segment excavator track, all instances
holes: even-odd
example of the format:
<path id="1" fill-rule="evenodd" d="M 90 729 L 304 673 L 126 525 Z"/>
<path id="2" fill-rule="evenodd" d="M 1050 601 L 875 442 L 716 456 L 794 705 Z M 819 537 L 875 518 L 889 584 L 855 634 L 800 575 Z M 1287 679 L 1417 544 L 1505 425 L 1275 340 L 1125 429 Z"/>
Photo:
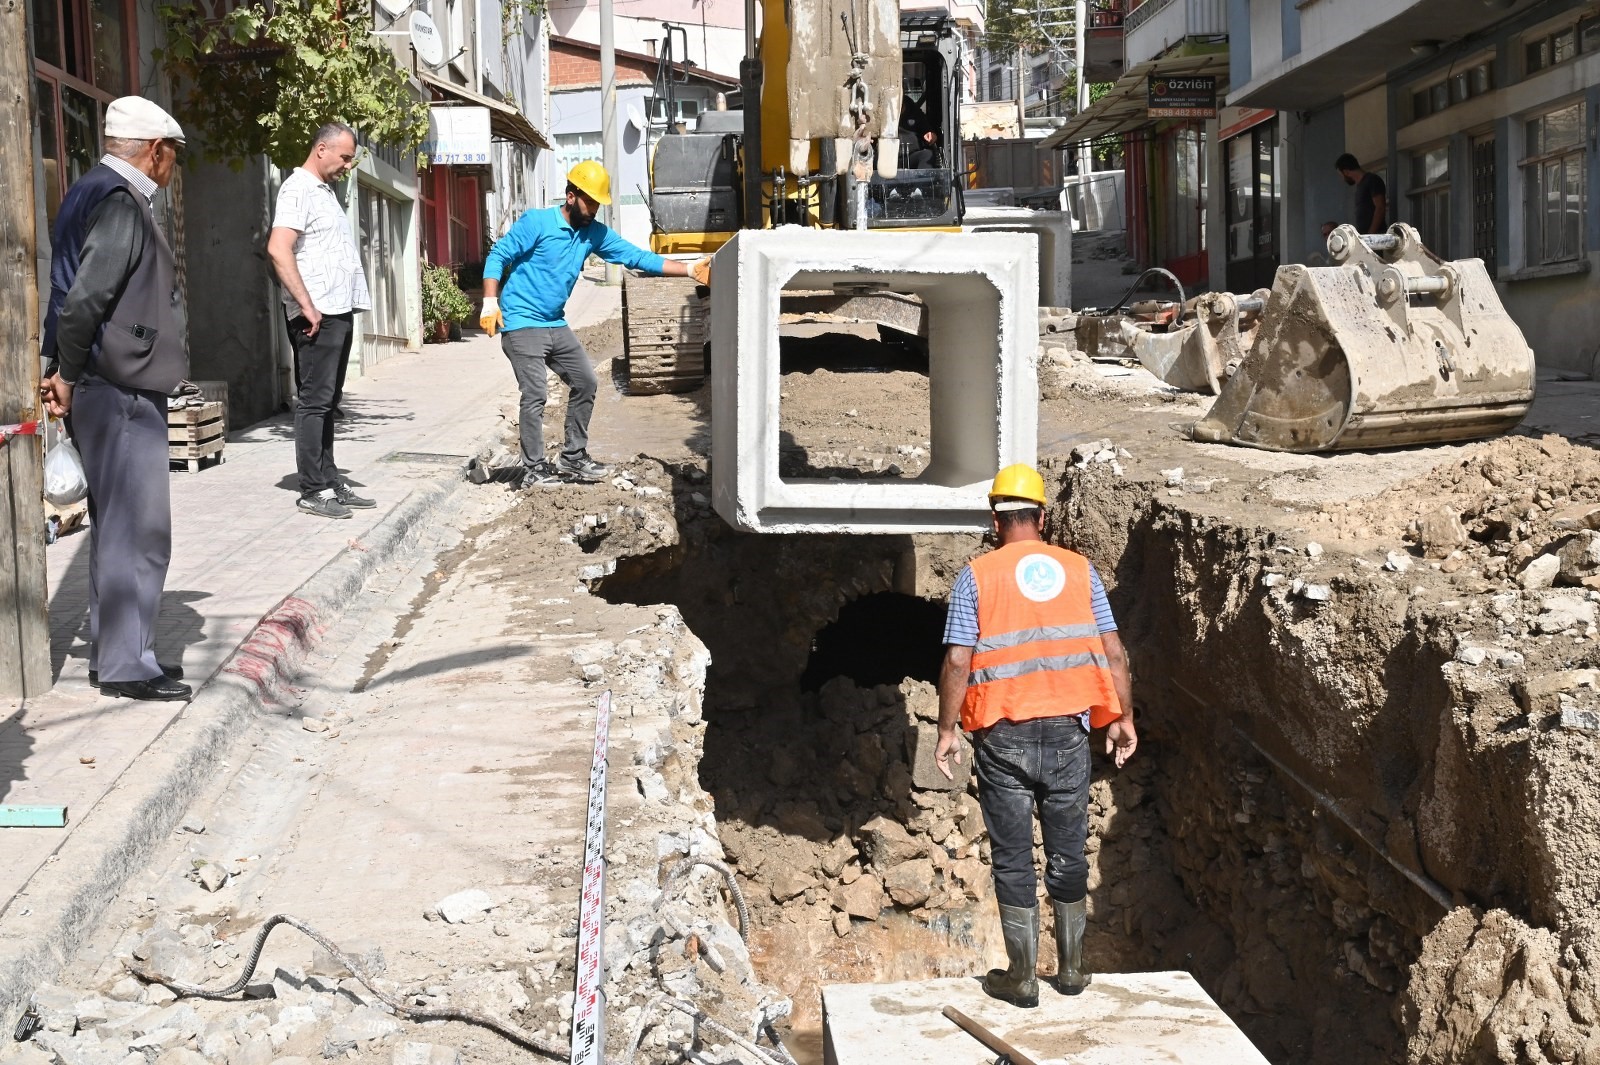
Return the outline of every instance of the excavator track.
<path id="1" fill-rule="evenodd" d="M 702 385 L 707 371 L 710 307 L 709 290 L 688 277 L 628 277 L 624 279 L 622 298 L 624 326 L 624 351 L 627 370 L 627 393 L 635 395 L 690 392 Z"/>

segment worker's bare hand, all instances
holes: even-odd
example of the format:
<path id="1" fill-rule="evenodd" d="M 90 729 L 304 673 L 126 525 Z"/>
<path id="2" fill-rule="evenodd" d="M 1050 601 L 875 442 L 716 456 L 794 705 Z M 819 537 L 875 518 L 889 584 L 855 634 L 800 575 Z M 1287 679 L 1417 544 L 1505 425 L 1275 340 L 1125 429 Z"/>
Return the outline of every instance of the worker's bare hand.
<path id="1" fill-rule="evenodd" d="M 63 380 L 57 373 L 41 380 L 40 391 L 47 413 L 52 417 L 59 418 L 66 416 L 70 411 L 72 403 L 73 383 Z"/>
<path id="2" fill-rule="evenodd" d="M 711 259 L 708 255 L 701 258 L 691 265 L 690 272 L 693 277 L 698 283 L 709 287 L 711 283 Z"/>
<path id="3" fill-rule="evenodd" d="M 936 134 L 932 131 L 927 131 L 921 136 L 924 142 L 930 145 L 934 144 L 936 140 Z"/>
<path id="4" fill-rule="evenodd" d="M 302 309 L 302 316 L 308 324 L 301 332 L 309 339 L 314 339 L 319 331 L 323 316 L 316 308 L 308 306 Z"/>
<path id="5" fill-rule="evenodd" d="M 1120 768 L 1131 758 L 1137 749 L 1138 737 L 1130 715 L 1126 714 L 1111 723 L 1107 730 L 1106 754 L 1114 756 L 1116 766 Z"/>
<path id="6" fill-rule="evenodd" d="M 949 765 L 951 758 L 958 767 L 962 762 L 958 730 L 947 730 L 940 729 L 935 752 L 936 766 L 947 779 L 954 779 Z"/>

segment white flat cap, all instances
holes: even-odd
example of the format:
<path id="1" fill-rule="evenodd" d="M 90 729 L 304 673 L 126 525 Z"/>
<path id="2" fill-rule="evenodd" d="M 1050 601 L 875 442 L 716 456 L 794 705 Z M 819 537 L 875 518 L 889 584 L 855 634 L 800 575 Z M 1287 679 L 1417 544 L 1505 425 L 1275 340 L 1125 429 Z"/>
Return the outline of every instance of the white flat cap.
<path id="1" fill-rule="evenodd" d="M 104 134 L 109 137 L 137 140 L 174 140 L 185 144 L 186 139 L 181 126 L 162 108 L 148 99 L 138 96 L 125 96 L 110 102 L 106 111 Z"/>

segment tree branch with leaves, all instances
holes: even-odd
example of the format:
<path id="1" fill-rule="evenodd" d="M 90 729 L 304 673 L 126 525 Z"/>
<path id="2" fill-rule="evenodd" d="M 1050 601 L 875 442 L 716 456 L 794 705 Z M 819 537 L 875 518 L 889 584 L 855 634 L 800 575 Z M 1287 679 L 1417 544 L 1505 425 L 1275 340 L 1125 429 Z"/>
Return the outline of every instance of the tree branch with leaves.
<path id="1" fill-rule="evenodd" d="M 239 167 L 250 157 L 263 154 L 284 169 L 301 163 L 317 129 L 329 121 L 345 122 L 373 143 L 414 150 L 427 134 L 428 104 L 415 96 L 389 49 L 372 33 L 367 5 L 333 0 L 261 0 L 236 8 L 218 21 L 206 19 L 197 4 L 162 3 L 156 8 L 167 30 L 168 46 L 156 53 L 166 70 L 178 77 L 181 117 L 200 129 L 205 157 Z"/>

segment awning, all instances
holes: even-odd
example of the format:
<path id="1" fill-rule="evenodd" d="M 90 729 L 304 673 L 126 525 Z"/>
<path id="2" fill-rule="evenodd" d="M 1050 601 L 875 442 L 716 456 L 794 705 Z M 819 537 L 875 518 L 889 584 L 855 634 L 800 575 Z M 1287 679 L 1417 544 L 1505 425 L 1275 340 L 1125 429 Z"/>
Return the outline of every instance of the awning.
<path id="1" fill-rule="evenodd" d="M 517 108 L 507 103 L 482 95 L 420 70 L 417 75 L 423 83 L 461 104 L 487 108 L 489 112 L 491 133 L 495 139 L 517 143 L 539 148 L 551 148 L 550 143 Z"/>
<path id="2" fill-rule="evenodd" d="M 1151 74 L 1172 75 L 1217 75 L 1219 94 L 1226 86 L 1229 59 L 1226 51 L 1201 55 L 1162 57 L 1137 64 L 1126 72 L 1108 93 L 1062 127 L 1041 140 L 1040 150 L 1054 149 L 1130 131 L 1154 123 L 1148 115 L 1147 81 Z"/>

